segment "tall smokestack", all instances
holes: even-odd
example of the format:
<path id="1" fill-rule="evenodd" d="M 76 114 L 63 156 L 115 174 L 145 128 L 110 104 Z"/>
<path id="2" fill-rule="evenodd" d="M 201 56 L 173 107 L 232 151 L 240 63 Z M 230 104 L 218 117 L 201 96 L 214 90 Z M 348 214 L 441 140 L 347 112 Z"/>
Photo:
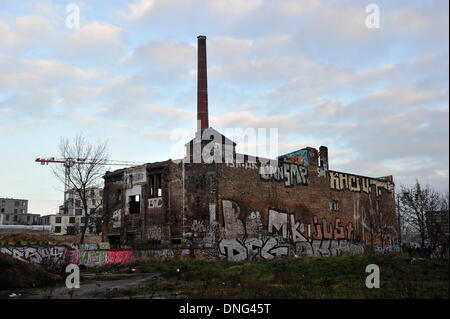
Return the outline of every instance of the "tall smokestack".
<path id="1" fill-rule="evenodd" d="M 197 37 L 198 39 L 198 71 L 197 75 L 198 79 L 197 88 L 197 121 L 200 121 L 200 126 L 196 129 L 202 131 L 209 127 L 208 116 L 208 105 L 207 82 L 207 69 L 206 46 L 206 36 L 201 35 Z"/>

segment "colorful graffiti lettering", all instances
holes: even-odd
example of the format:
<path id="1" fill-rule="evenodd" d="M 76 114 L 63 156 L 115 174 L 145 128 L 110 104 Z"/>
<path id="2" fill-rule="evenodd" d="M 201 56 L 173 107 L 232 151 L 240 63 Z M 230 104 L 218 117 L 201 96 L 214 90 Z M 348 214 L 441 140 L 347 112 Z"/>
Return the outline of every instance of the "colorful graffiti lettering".
<path id="1" fill-rule="evenodd" d="M 361 192 L 370 193 L 371 186 L 374 186 L 375 190 L 376 196 L 381 196 L 381 189 L 386 189 L 384 190 L 392 194 L 393 187 L 393 183 L 388 181 L 384 180 L 369 178 L 342 173 L 330 171 L 330 188 L 337 190 L 349 190 L 355 192 Z"/>
<path id="2" fill-rule="evenodd" d="M 288 163 L 292 163 L 304 166 L 306 167 L 309 166 L 311 160 L 309 152 L 307 149 L 302 149 L 297 151 L 284 155 L 281 159 Z"/>
<path id="3" fill-rule="evenodd" d="M 49 247 L 35 246 L 13 247 L 9 246 L 7 247 L 1 247 L 0 252 L 11 256 L 19 260 L 29 263 L 37 265 L 43 265 L 55 268 L 64 266 L 68 262 L 69 256 L 69 252 L 70 248 L 65 246 L 51 246 Z"/>
<path id="4" fill-rule="evenodd" d="M 96 250 L 72 249 L 66 246 L 51 246 L 47 247 L 37 246 L 13 247 L 1 247 L 0 252 L 11 256 L 19 260 L 36 265 L 47 266 L 53 268 L 59 268 L 71 263 L 74 264 L 88 266 L 101 266 L 110 264 L 125 263 L 131 262 L 133 257 L 133 252 L 130 250 L 121 250 L 117 251 L 113 250 Z"/>

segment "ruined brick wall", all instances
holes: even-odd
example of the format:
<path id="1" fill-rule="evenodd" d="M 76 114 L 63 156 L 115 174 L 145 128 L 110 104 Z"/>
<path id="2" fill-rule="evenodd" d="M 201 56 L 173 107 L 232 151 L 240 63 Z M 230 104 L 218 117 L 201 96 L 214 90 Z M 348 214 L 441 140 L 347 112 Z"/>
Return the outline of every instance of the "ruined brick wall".
<path id="1" fill-rule="evenodd" d="M 135 186 L 126 184 L 126 171 L 121 175 L 125 182 L 120 186 L 120 173 L 105 177 L 105 214 L 110 216 L 114 210 L 121 210 L 120 231 L 120 244 L 127 247 L 132 243 L 135 249 L 149 249 L 139 254 L 153 256 L 170 255 L 169 251 L 177 251 L 177 255 L 195 256 L 207 258 L 223 257 L 233 261 L 251 258 L 271 259 L 276 257 L 313 255 L 320 256 L 363 253 L 369 237 L 372 244 L 377 225 L 372 223 L 374 211 L 383 212 L 383 221 L 387 226 L 381 239 L 382 245 L 389 245 L 391 239 L 396 237 L 396 222 L 392 180 L 389 176 L 384 180 L 351 175 L 327 170 L 327 159 L 322 159 L 318 153 L 312 149 L 307 161 L 301 163 L 280 161 L 278 168 L 271 175 L 261 169 L 259 164 L 249 163 L 240 165 L 218 164 L 182 164 L 169 161 L 162 164 L 146 164 L 146 182 L 141 184 L 141 202 L 140 215 L 130 216 L 124 196 L 121 203 L 114 199 L 113 193 L 122 188 L 122 193 Z M 162 174 L 162 197 L 150 197 L 150 175 Z M 111 221 L 105 220 L 105 237 L 116 232 L 111 226 Z M 137 225 L 130 227 L 132 220 L 137 220 Z"/>
<path id="2" fill-rule="evenodd" d="M 119 170 L 115 172 L 107 174 L 107 177 L 105 177 L 103 197 L 103 212 L 102 235 L 102 241 L 113 241 L 115 240 L 108 237 L 114 236 L 116 237 L 120 236 L 121 226 L 121 221 L 123 218 L 124 209 L 123 188 L 123 170 Z"/>

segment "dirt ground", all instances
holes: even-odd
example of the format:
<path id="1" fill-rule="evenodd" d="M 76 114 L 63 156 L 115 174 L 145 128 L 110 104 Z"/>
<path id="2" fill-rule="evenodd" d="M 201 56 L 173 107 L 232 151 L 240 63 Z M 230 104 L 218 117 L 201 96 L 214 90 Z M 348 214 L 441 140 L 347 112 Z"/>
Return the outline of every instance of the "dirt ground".
<path id="1" fill-rule="evenodd" d="M 130 290 L 134 288 L 147 287 L 162 280 L 166 280 L 159 274 L 155 273 L 149 274 L 122 275 L 111 281 L 111 276 L 107 277 L 110 280 L 102 280 L 102 278 L 98 276 L 80 284 L 80 288 L 70 289 L 63 287 L 54 289 L 52 288 L 40 289 L 42 290 L 29 294 L 25 294 L 20 297 L 23 299 L 99 299 L 122 298 L 130 298 L 134 297 L 137 298 L 135 291 Z M 139 296 L 141 298 L 153 298 L 152 294 Z"/>

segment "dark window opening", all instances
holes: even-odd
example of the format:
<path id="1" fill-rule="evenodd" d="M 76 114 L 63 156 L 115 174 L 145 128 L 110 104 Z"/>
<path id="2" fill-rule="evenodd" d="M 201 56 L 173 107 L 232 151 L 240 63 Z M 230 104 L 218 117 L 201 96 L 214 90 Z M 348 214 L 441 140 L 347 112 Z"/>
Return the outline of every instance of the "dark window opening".
<path id="1" fill-rule="evenodd" d="M 150 184 L 149 193 L 149 198 L 162 197 L 162 178 L 161 174 L 152 174 L 154 175 L 150 175 L 149 184 Z"/>
<path id="2" fill-rule="evenodd" d="M 134 196 L 129 196 L 129 202 L 128 200 L 129 206 L 129 213 L 132 214 L 140 214 L 140 195 L 132 195 Z"/>
<path id="3" fill-rule="evenodd" d="M 56 233 L 60 233 L 61 231 L 61 226 L 56 226 L 54 232 Z"/>
<path id="4" fill-rule="evenodd" d="M 69 219 L 69 223 L 74 224 L 75 222 L 75 217 L 70 217 Z"/>
<path id="5" fill-rule="evenodd" d="M 67 235 L 76 235 L 76 228 L 73 226 L 68 226 L 67 229 Z"/>
<path id="6" fill-rule="evenodd" d="M 54 222 L 58 223 L 61 223 L 61 217 L 56 217 L 56 221 Z"/>
<path id="7" fill-rule="evenodd" d="M 117 189 L 116 192 L 116 202 L 117 202 L 121 201 L 122 197 L 122 191 L 119 189 Z"/>

